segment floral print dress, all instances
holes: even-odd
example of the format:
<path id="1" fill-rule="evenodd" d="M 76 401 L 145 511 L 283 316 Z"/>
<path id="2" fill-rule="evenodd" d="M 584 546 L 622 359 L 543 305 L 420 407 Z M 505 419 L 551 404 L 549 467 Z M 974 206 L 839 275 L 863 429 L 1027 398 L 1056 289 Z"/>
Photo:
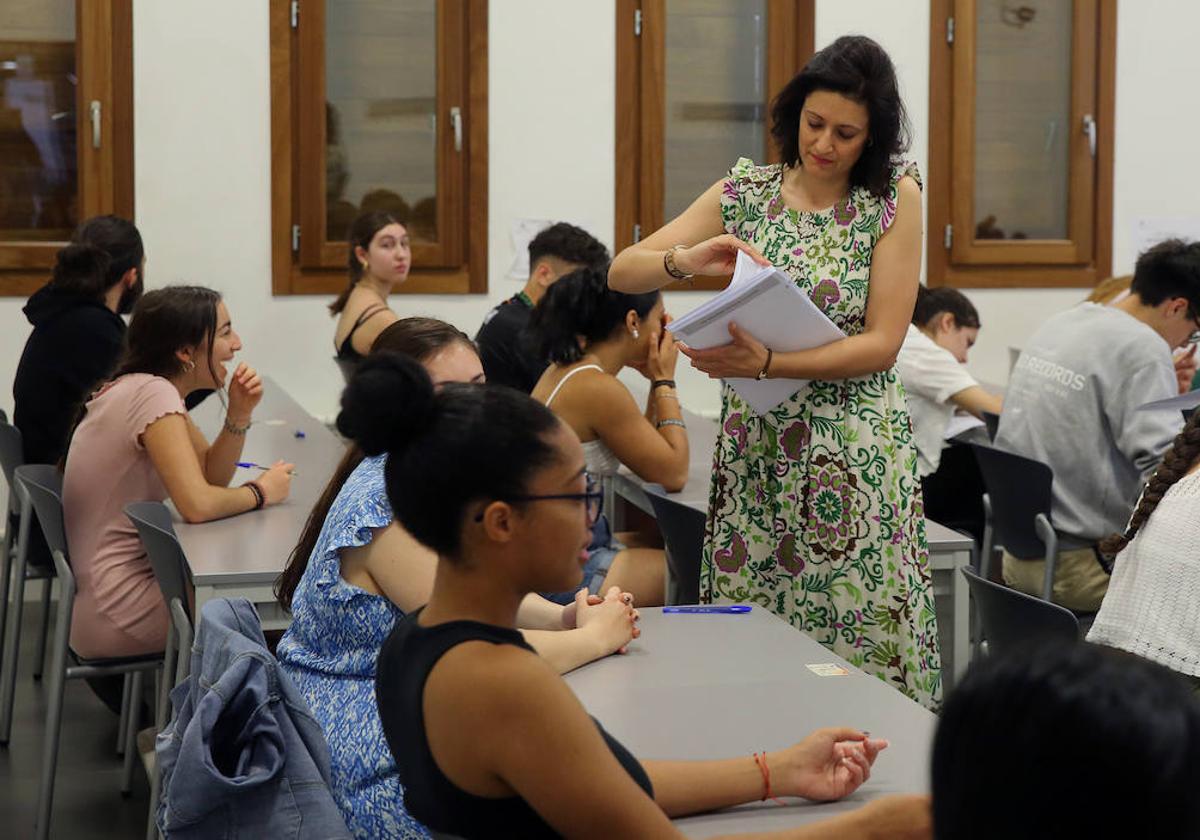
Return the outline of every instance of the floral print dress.
<path id="1" fill-rule="evenodd" d="M 701 571 L 701 600 L 751 602 L 767 608 L 860 668 L 932 709 L 941 703 L 941 669 L 923 513 L 910 421 L 900 380 L 894 369 L 844 380 L 813 381 L 764 417 L 757 414 L 726 384 L 722 392 L 721 432 L 714 456 L 714 470 Z M 790 276 L 848 336 L 864 332 L 873 247 L 895 218 L 898 179 L 906 174 L 918 179 L 915 166 L 894 169 L 887 197 L 880 199 L 860 187 L 827 212 L 798 212 L 783 204 L 781 165 L 757 166 L 743 158 L 732 168 L 719 202 L 726 231 L 756 246 L 765 257 Z"/>

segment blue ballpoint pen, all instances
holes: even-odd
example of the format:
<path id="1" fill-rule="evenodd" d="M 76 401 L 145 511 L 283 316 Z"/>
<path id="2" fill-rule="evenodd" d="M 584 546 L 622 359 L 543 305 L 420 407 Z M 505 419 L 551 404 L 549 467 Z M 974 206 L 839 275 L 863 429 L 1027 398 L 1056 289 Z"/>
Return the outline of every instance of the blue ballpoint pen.
<path id="1" fill-rule="evenodd" d="M 263 471 L 271 469 L 270 467 L 265 466 L 252 462 L 236 462 L 236 466 L 240 468 L 257 469 Z M 290 474 L 293 476 L 298 476 L 297 472 L 293 470 Z"/>
<path id="2" fill-rule="evenodd" d="M 751 611 L 751 606 L 745 605 L 699 605 L 697 606 L 669 606 L 662 609 L 663 614 L 745 614 Z"/>

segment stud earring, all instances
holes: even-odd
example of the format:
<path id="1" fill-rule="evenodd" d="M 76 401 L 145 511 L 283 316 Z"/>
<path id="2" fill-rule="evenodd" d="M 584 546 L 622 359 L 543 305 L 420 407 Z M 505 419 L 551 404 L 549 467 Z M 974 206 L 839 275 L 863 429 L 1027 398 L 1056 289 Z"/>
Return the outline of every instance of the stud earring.
<path id="1" fill-rule="evenodd" d="M 632 337 L 636 340 L 640 338 L 640 335 L 638 330 L 635 326 L 633 329 L 632 327 Z"/>

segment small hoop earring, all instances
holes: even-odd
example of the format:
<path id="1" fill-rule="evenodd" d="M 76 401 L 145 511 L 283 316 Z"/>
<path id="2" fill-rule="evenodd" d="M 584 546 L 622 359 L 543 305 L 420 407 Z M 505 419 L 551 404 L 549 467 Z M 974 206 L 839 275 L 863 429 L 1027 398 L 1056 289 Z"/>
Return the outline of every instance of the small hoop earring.
<path id="1" fill-rule="evenodd" d="M 189 373 L 193 371 L 195 367 L 195 362 L 189 359 L 185 361 L 185 372 Z"/>

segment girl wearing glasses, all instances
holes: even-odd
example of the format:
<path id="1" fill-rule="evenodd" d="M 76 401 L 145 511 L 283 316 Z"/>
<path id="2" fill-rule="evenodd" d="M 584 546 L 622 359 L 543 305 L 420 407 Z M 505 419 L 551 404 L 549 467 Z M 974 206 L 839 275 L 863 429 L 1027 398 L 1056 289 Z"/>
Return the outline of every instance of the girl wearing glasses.
<path id="1" fill-rule="evenodd" d="M 540 345 L 540 356 L 551 361 L 531 395 L 552 410 L 581 440 L 589 473 L 604 481 L 624 464 L 645 481 L 659 483 L 670 491 L 681 490 L 687 479 L 689 448 L 673 376 L 679 351 L 665 326 L 669 323 L 659 291 L 634 295 L 609 290 L 605 268 L 582 268 L 562 277 L 551 287 L 534 311 L 530 329 Z M 596 520 L 582 583 L 595 593 L 613 584 L 633 593 L 639 605 L 659 605 L 663 602 L 665 561 L 663 550 L 638 534 L 613 535 L 605 517 Z M 616 377 L 625 366 L 636 369 L 650 381 L 650 393 L 643 408 Z"/>
<path id="2" fill-rule="evenodd" d="M 353 834 L 365 838 L 426 837 L 427 830 L 405 812 L 396 765 L 383 737 L 374 697 L 375 663 L 381 644 L 397 621 L 430 600 L 437 557 L 394 520 L 384 487 L 385 450 L 360 420 L 364 407 L 354 397 L 365 393 L 388 410 L 405 410 L 405 396 L 370 374 L 345 394 L 338 427 L 354 443 L 316 506 L 275 590 L 281 603 L 294 618 L 278 647 L 278 658 L 309 703 L 331 747 L 331 789 Z M 565 607 L 532 595 L 523 601 L 516 619 L 528 643 L 546 658 L 552 671 L 563 672 L 620 649 L 636 635 L 628 596 L 614 590 L 604 599 L 581 594 Z M 371 353 L 398 354 L 419 363 L 435 384 L 483 382 L 481 362 L 470 339 L 450 324 L 427 318 L 406 318 L 392 324 L 377 338 Z"/>
<path id="3" fill-rule="evenodd" d="M 682 837 L 669 818 L 760 799 L 764 792 L 763 774 L 753 757 L 697 762 L 640 762 L 590 717 L 560 677 L 531 650 L 514 627 L 520 605 L 529 592 L 566 589 L 577 579 L 591 538 L 590 517 L 597 512 L 586 478 L 584 451 L 575 433 L 542 405 L 511 389 L 450 384 L 438 391 L 420 366 L 394 354 L 368 358 L 347 391 L 346 404 L 363 407 L 355 419 L 360 436 L 389 453 L 384 471 L 387 493 L 397 517 L 413 537 L 438 554 L 437 571 L 430 602 L 398 623 L 380 651 L 376 681 L 377 700 L 386 737 L 399 766 L 409 812 L 434 831 L 461 837 Z M 772 791 L 822 800 L 844 797 L 861 786 L 884 743 L 851 729 L 819 729 L 799 744 L 766 756 Z M 882 798 L 864 808 L 775 838 L 928 837 L 928 804 L 924 797 Z M 385 389 L 397 399 L 379 399 Z"/>

